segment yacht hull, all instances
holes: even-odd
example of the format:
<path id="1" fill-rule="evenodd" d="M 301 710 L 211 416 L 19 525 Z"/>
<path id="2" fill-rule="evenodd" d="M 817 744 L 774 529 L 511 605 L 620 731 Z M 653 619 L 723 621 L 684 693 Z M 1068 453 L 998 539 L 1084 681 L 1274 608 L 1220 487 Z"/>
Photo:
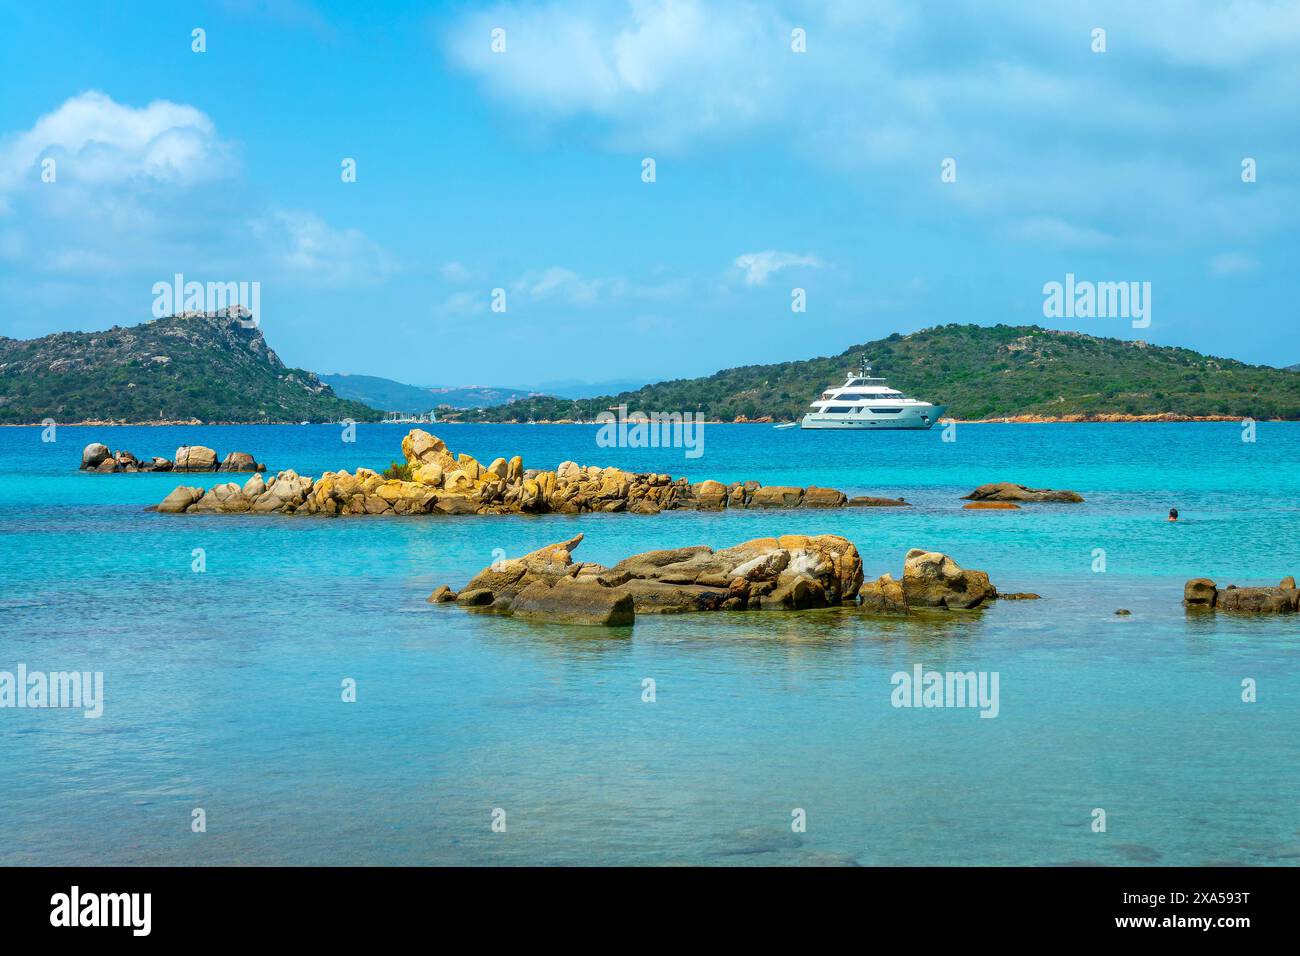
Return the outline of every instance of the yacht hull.
<path id="1" fill-rule="evenodd" d="M 804 416 L 800 423 L 801 429 L 875 430 L 926 430 L 932 428 L 947 410 L 947 406 L 915 405 L 895 414 L 873 414 L 869 412 L 840 414 L 810 413 Z"/>

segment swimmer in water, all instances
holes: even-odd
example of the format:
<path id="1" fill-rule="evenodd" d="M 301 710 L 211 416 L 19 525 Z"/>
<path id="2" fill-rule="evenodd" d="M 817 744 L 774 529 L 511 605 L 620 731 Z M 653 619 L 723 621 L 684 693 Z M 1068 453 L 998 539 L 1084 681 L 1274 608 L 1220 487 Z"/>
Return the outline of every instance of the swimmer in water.
<path id="1" fill-rule="evenodd" d="M 1178 520 L 1178 510 L 1175 508 L 1171 508 L 1169 512 L 1168 521 L 1174 522 Z"/>

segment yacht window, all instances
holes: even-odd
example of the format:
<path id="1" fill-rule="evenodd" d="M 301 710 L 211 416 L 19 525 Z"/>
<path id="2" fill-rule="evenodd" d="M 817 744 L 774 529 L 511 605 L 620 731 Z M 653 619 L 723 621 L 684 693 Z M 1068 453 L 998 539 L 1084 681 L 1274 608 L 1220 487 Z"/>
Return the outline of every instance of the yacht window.
<path id="1" fill-rule="evenodd" d="M 826 407 L 825 412 L 830 413 L 848 413 L 852 411 L 851 407 L 847 406 Z"/>
<path id="2" fill-rule="evenodd" d="M 899 413 L 904 409 L 897 407 L 890 408 L 872 408 L 871 411 L 876 414 L 895 414 Z"/>

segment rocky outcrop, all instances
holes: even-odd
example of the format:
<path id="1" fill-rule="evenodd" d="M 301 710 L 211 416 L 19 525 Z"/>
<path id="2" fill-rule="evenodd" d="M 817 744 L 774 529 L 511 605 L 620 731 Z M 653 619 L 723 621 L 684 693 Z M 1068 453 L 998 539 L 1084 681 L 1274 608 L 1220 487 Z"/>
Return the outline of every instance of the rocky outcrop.
<path id="1" fill-rule="evenodd" d="M 1014 502 L 1006 501 L 973 501 L 963 506 L 963 510 L 1020 510 L 1020 506 Z"/>
<path id="2" fill-rule="evenodd" d="M 1021 485 L 1008 482 L 1000 482 L 982 485 L 963 498 L 963 500 L 1002 502 L 1044 502 L 1077 503 L 1085 501 L 1080 495 L 1073 491 L 1046 489 L 1034 489 Z"/>
<path id="3" fill-rule="evenodd" d="M 862 580 L 861 560 L 852 543 L 835 535 L 795 535 L 756 539 L 719 551 L 703 545 L 635 554 L 611 567 L 574 561 L 572 554 L 583 538 L 579 535 L 515 559 L 498 561 L 478 573 L 455 598 L 456 603 L 541 622 L 618 626 L 632 623 L 634 615 L 732 610 L 797 610 L 855 603 Z M 429 597 L 431 603 L 447 603 L 452 589 L 442 586 Z"/>
<path id="4" fill-rule="evenodd" d="M 986 572 L 963 569 L 944 553 L 913 549 L 905 556 L 902 586 L 908 607 L 941 607 L 951 609 L 970 609 L 996 598 L 997 592 Z"/>
<path id="5" fill-rule="evenodd" d="M 155 509 L 161 513 L 213 514 L 260 513 L 274 512 L 292 514 L 301 509 L 313 490 L 312 478 L 300 477 L 290 469 L 270 478 L 265 478 L 259 473 L 254 473 L 241 485 L 236 482 L 223 483 L 206 490 L 198 487 L 178 486 Z"/>
<path id="6" fill-rule="evenodd" d="M 574 561 L 573 554 L 583 537 L 578 535 L 515 559 L 498 561 L 476 574 L 459 593 L 443 584 L 428 597 L 429 603 L 450 603 L 534 621 L 612 626 L 632 623 L 635 615 L 723 611 L 788 610 L 859 606 L 866 612 L 906 614 L 915 608 L 976 608 L 999 596 L 983 571 L 963 570 L 943 553 L 914 550 L 907 554 L 901 582 L 888 574 L 864 584 L 861 558 L 852 543 L 836 535 L 791 535 L 756 539 L 717 551 L 706 544 L 634 554 L 610 567 Z M 1014 597 L 1029 599 L 1038 595 L 1020 594 Z"/>
<path id="7" fill-rule="evenodd" d="M 177 450 L 175 461 L 155 456 L 146 461 L 139 459 L 129 451 L 111 452 L 103 443 L 91 443 L 83 451 L 80 469 L 100 473 L 164 472 L 168 471 L 189 472 L 261 472 L 265 470 L 265 466 L 256 462 L 251 455 L 243 452 L 231 452 L 219 465 L 216 452 L 204 446 L 183 446 Z"/>
<path id="8" fill-rule="evenodd" d="M 418 428 L 403 438 L 404 476 L 389 478 L 367 468 L 325 473 L 315 480 L 284 471 L 278 477 L 292 475 L 295 484 L 308 483 L 301 497 L 266 498 L 261 507 L 253 503 L 245 510 L 324 515 L 513 514 L 616 512 L 646 514 L 685 509 L 712 511 L 734 508 L 838 508 L 850 503 L 842 492 L 818 487 L 762 486 L 755 482 L 690 481 L 656 473 L 641 473 L 563 462 L 553 471 L 525 470 L 520 457 L 497 458 L 485 466 L 467 454 L 453 455 L 442 440 Z M 216 452 L 194 446 L 178 451 L 175 471 L 215 470 Z M 238 512 L 238 500 L 219 494 L 206 504 L 197 503 L 185 511 Z M 221 470 L 246 470 L 251 459 L 238 453 L 226 457 Z M 274 500 L 282 500 L 284 507 L 271 507 Z"/>
<path id="9" fill-rule="evenodd" d="M 1300 612 L 1300 592 L 1295 587 L 1294 577 L 1288 576 L 1275 587 L 1239 587 L 1233 583 L 1220 590 L 1211 579 L 1203 578 L 1192 579 L 1185 583 L 1183 604 L 1190 609 L 1204 609 L 1256 613 L 1289 613 Z"/>

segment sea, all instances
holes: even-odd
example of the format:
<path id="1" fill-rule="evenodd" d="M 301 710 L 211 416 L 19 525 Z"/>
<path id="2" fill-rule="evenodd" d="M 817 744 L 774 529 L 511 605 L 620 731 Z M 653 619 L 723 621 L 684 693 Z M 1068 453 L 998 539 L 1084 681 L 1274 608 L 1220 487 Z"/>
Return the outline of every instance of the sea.
<path id="1" fill-rule="evenodd" d="M 609 865 L 1297 865 L 1300 857 L 1300 616 L 1189 612 L 1180 604 L 1185 580 L 1200 576 L 1244 586 L 1300 574 L 1300 424 L 1263 423 L 957 425 L 954 431 L 852 433 L 708 424 L 698 458 L 679 448 L 601 447 L 596 425 L 432 425 L 430 431 L 481 461 L 521 454 L 526 468 L 553 468 L 564 460 L 703 478 L 836 487 L 848 493 L 907 498 L 912 507 L 634 515 L 414 517 L 173 516 L 147 510 L 179 483 L 213 485 L 229 476 L 80 473 L 82 447 L 96 441 L 146 457 L 199 443 L 304 474 L 400 461 L 401 425 L 338 425 L 0 428 L 0 671 L 102 673 L 101 716 L 76 708 L 0 707 L 0 864 Z M 900 573 L 908 549 L 942 550 L 964 567 L 986 570 L 999 590 L 1042 595 L 976 610 L 879 618 L 854 609 L 647 616 L 620 630 L 532 624 L 425 602 L 437 585 L 461 586 L 481 567 L 583 533 L 576 558 L 607 563 L 644 550 L 793 533 L 845 535 L 859 548 L 868 578 Z M 997 708 L 899 706 L 899 675 L 996 674 Z M 963 511 L 961 496 L 992 480 L 1079 491 L 1083 504 Z"/>

